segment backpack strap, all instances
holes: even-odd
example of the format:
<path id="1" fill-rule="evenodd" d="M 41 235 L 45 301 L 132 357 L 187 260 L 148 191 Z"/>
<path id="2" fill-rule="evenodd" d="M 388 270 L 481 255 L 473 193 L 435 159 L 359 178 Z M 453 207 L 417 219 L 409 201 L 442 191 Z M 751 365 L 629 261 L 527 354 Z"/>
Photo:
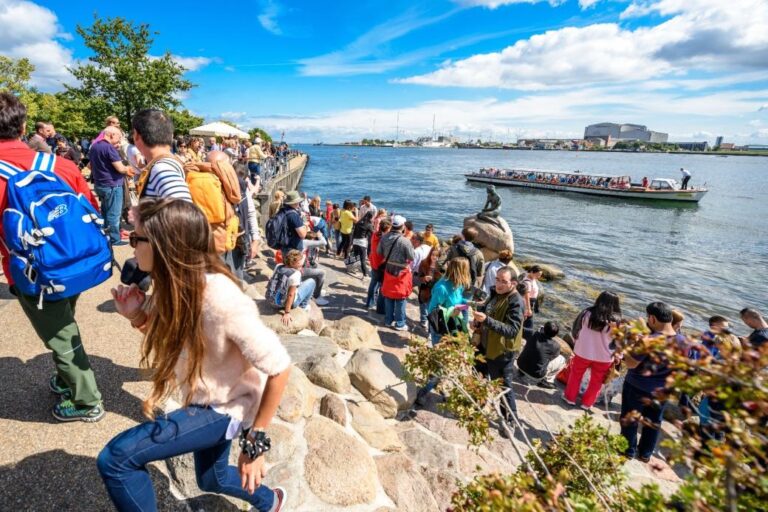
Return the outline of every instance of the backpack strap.
<path id="1" fill-rule="evenodd" d="M 23 172 L 23 170 L 7 162 L 0 160 L 0 176 L 7 181 L 12 177 L 21 172 Z"/>
<path id="2" fill-rule="evenodd" d="M 48 153 L 38 151 L 32 163 L 31 171 L 51 172 L 52 174 L 54 168 L 55 162 L 55 155 Z"/>

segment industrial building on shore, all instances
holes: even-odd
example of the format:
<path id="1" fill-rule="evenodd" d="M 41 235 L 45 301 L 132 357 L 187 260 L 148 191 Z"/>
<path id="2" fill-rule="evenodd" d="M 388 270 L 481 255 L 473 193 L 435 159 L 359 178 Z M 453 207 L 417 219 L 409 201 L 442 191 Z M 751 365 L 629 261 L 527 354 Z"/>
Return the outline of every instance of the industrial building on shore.
<path id="1" fill-rule="evenodd" d="M 585 140 L 601 139 L 605 142 L 605 146 L 609 148 L 621 141 L 637 141 L 655 143 L 667 143 L 669 134 L 650 130 L 649 131 L 645 125 L 608 123 L 609 122 L 589 125 L 585 128 L 584 137 Z"/>

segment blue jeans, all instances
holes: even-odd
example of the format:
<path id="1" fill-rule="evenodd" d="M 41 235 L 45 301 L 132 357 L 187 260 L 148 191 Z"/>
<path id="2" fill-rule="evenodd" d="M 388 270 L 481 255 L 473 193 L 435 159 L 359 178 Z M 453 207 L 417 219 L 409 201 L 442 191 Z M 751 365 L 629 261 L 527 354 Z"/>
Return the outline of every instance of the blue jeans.
<path id="1" fill-rule="evenodd" d="M 380 289 L 381 283 L 380 278 L 379 280 L 380 274 L 376 270 L 372 270 L 370 274 L 370 280 L 365 303 L 366 307 L 368 307 L 372 305 L 376 296 L 377 289 Z"/>
<path id="2" fill-rule="evenodd" d="M 486 361 L 486 365 L 487 377 L 491 380 L 502 378 L 504 385 L 508 390 L 504 395 L 507 403 L 502 405 L 502 410 L 507 417 L 511 414 L 517 415 L 517 409 L 513 386 L 515 370 L 515 362 L 518 355 L 518 351 L 508 351 L 495 359 Z"/>
<path id="3" fill-rule="evenodd" d="M 257 176 L 260 176 L 261 168 L 261 164 L 253 162 L 248 162 L 248 167 L 250 179 L 252 183 L 255 183 Z"/>
<path id="4" fill-rule="evenodd" d="M 194 456 L 197 483 L 202 491 L 228 495 L 248 502 L 259 511 L 266 512 L 272 510 L 275 503 L 275 493 L 263 484 L 251 495 L 241 487 L 241 478 L 237 468 L 228 464 L 231 441 L 226 439 L 226 432 L 231 418 L 210 408 L 193 405 L 159 417 L 154 421 L 146 422 L 121 433 L 110 441 L 97 457 L 97 465 L 110 497 L 118 511 L 152 512 L 157 510 L 155 494 L 146 466 L 149 462 L 167 459 L 179 455 L 192 452 Z"/>
<path id="5" fill-rule="evenodd" d="M 316 281 L 310 278 L 301 282 L 297 289 L 294 301 L 292 307 L 300 307 L 306 309 L 309 307 L 309 303 L 314 293 L 316 286 Z"/>
<path id="6" fill-rule="evenodd" d="M 406 299 L 392 299 L 384 297 L 385 311 L 385 325 L 390 325 L 394 320 L 396 327 L 402 327 L 406 325 Z"/>
<path id="7" fill-rule="evenodd" d="M 644 391 L 625 381 L 622 390 L 621 419 L 632 410 L 640 411 L 644 419 L 654 424 L 656 428 L 649 426 L 643 426 L 638 446 L 637 433 L 640 424 L 636 421 L 621 426 L 621 435 L 627 439 L 629 447 L 625 453 L 629 457 L 635 457 L 650 458 L 655 448 L 661 433 L 661 426 L 664 406 L 659 407 L 654 405 L 651 393 Z M 643 402 L 649 399 L 648 406 Z"/>
<path id="8" fill-rule="evenodd" d="M 120 220 L 123 204 L 123 186 L 113 187 L 95 185 L 94 190 L 99 199 L 101 206 L 101 214 L 105 221 L 105 226 L 111 242 L 114 243 L 121 241 L 120 232 Z"/>
<path id="9" fill-rule="evenodd" d="M 425 302 L 426 303 L 419 303 L 420 323 L 423 324 L 427 322 L 428 322 L 428 308 L 429 304 Z"/>

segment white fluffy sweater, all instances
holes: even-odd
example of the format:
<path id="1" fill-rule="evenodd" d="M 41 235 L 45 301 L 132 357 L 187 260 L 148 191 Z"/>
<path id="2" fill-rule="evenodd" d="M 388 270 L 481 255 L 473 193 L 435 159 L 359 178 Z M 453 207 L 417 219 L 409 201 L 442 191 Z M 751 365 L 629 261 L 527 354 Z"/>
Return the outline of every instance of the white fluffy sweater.
<path id="1" fill-rule="evenodd" d="M 276 333 L 264 325 L 253 300 L 247 296 L 226 276 L 219 274 L 208 274 L 203 301 L 203 327 L 206 339 L 205 352 L 202 367 L 202 379 L 190 403 L 213 406 L 216 410 L 242 421 L 243 426 L 251 426 L 259 406 L 268 376 L 280 373 L 290 365 L 290 358 Z M 186 374 L 186 354 L 182 353 L 176 367 L 177 382 L 181 382 Z M 189 391 L 182 385 L 181 391 L 185 402 Z"/>

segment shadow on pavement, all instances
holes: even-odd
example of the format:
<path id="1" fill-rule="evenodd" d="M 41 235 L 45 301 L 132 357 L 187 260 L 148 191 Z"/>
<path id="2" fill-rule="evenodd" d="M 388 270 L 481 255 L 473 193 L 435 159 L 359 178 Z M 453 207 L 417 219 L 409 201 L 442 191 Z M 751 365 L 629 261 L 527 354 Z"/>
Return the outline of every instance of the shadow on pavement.
<path id="1" fill-rule="evenodd" d="M 0 466 L 0 502 L 3 510 L 19 510 L 40 512 L 55 511 L 115 511 L 114 506 L 109 498 L 98 471 L 95 458 L 70 454 L 62 450 L 53 450 L 28 457 L 13 465 Z M 190 510 L 215 510 L 225 512 L 234 512 L 240 509 L 224 498 L 216 495 L 205 495 L 185 500 L 178 500 L 172 495 L 168 477 L 154 467 L 148 466 L 156 496 L 159 510 L 171 512 L 186 512 Z"/>
<path id="2" fill-rule="evenodd" d="M 0 419 L 9 419 L 19 421 L 47 423 L 57 422 L 51 415 L 51 410 L 58 398 L 48 390 L 48 381 L 54 370 L 50 353 L 41 354 L 26 362 L 14 357 L 0 357 L 0 388 L 4 390 L 4 407 L 0 408 Z M 141 400 L 122 388 L 124 382 L 136 382 L 145 380 L 138 369 L 117 365 L 107 358 L 90 355 L 89 358 L 108 414 L 118 414 L 139 422 L 144 421 L 141 411 Z"/>

